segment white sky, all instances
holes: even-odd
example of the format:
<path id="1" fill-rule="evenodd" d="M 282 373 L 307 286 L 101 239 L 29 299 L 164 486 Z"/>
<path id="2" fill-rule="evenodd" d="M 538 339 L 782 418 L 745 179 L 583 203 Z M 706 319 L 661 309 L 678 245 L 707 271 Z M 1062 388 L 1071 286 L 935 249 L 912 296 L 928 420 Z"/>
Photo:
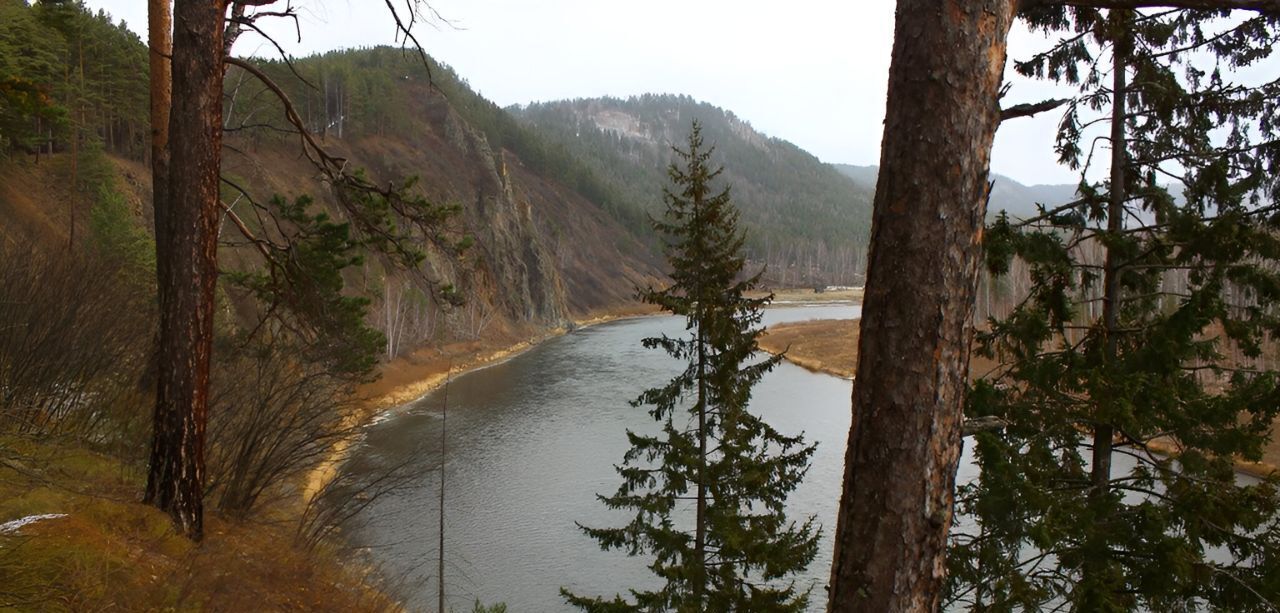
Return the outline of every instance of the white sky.
<path id="1" fill-rule="evenodd" d="M 754 0 L 649 0 L 643 3 L 612 0 L 432 0 L 431 5 L 452 24 L 420 28 L 419 39 L 434 58 L 452 66 L 472 87 L 501 106 L 536 101 L 609 95 L 620 97 L 650 92 L 686 94 L 734 112 L 764 133 L 793 142 L 825 161 L 866 165 L 878 163 L 893 26 L 893 0 L 794 0 L 784 4 Z M 333 49 L 394 43 L 394 29 L 382 0 L 293 0 L 301 15 L 302 43 L 297 43 L 292 24 L 278 23 L 271 30 L 294 56 Z M 1051 147 L 1057 116 L 1052 113 L 1008 123 L 997 135 L 992 169 L 1024 183 L 1075 183 L 1076 174 L 1056 165 Z M 86 0 L 90 8 L 104 9 L 145 37 L 145 3 L 141 0 Z M 1052 87 L 1019 79 L 1009 69 L 1005 77 L 1015 83 L 1006 104 L 1052 98 Z M 1036 36 L 1017 30 L 1010 40 L 1010 57 L 1022 57 L 1046 44 Z M 259 38 L 245 34 L 237 44 L 238 54 L 274 54 Z"/>

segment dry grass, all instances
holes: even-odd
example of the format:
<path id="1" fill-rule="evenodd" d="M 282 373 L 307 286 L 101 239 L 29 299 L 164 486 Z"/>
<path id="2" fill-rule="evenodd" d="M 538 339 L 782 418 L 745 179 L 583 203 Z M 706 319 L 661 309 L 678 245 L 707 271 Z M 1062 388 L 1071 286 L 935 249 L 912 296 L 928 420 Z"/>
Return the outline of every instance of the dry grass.
<path id="1" fill-rule="evenodd" d="M 786 351 L 786 359 L 809 370 L 847 378 L 854 377 L 856 365 L 858 330 L 858 320 L 818 320 L 777 325 L 769 328 L 760 341 L 761 348 L 775 354 Z"/>
<path id="2" fill-rule="evenodd" d="M 859 320 L 815 320 L 811 321 L 781 324 L 769 328 L 760 342 L 760 348 L 775 354 L 787 350 L 786 359 L 811 371 L 852 378 L 856 371 Z M 970 363 L 971 378 L 977 379 L 993 371 L 998 363 L 985 358 L 973 356 Z"/>
<path id="3" fill-rule="evenodd" d="M 136 501 L 142 485 L 139 477 L 110 457 L 77 446 L 0 436 L 0 523 L 35 514 L 58 513 L 67 516 L 37 522 L 0 537 L 0 610 L 198 610 L 231 611 L 283 610 L 314 611 L 375 611 L 396 609 L 396 604 L 366 585 L 364 576 L 343 567 L 335 551 L 303 552 L 292 545 L 291 532 L 284 527 L 227 522 L 215 515 L 206 517 L 206 540 L 198 546 L 175 533 L 167 515 Z"/>

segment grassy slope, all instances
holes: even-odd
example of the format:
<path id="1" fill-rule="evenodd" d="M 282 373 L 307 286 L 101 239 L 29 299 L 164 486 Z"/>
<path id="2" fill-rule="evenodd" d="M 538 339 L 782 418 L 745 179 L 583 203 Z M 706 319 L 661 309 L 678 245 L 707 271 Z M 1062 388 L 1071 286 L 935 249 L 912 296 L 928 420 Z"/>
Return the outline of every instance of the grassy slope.
<path id="1" fill-rule="evenodd" d="M 63 514 L 67 516 L 41 521 L 0 536 L 0 610 L 264 610 L 369 611 L 389 609 L 394 604 L 365 585 L 354 571 L 343 569 L 332 551 L 304 552 L 293 547 L 288 527 L 229 523 L 214 515 L 207 517 L 207 539 L 198 546 L 175 534 L 166 515 L 136 501 L 142 488 L 141 477 L 111 457 L 78 446 L 0 436 L 0 522 L 36 514 Z"/>

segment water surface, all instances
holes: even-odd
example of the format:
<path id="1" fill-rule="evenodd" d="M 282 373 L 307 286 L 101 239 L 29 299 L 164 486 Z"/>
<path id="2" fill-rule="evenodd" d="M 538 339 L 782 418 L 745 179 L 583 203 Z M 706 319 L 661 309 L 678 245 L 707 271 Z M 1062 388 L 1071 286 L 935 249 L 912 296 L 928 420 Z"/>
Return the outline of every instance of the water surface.
<path id="1" fill-rule="evenodd" d="M 506 602 L 513 613 L 569 611 L 557 591 L 562 585 L 582 594 L 611 595 L 629 587 L 654 587 L 654 580 L 644 560 L 602 550 L 574 524 L 620 526 L 628 515 L 607 511 L 595 496 L 614 492 L 620 481 L 613 468 L 628 447 L 625 430 L 652 431 L 656 426 L 645 410 L 627 404 L 644 389 L 663 384 L 682 367 L 659 350 L 641 348 L 641 337 L 684 332 L 684 319 L 656 316 L 594 326 L 546 342 L 510 360 L 455 378 L 448 388 L 448 437 L 445 583 L 451 607 L 468 611 L 473 598 L 487 603 Z M 440 390 L 397 410 L 371 428 L 346 470 L 369 474 L 412 457 L 418 464 L 420 478 L 410 488 L 378 499 L 364 514 L 368 522 L 348 536 L 402 583 L 410 608 L 429 611 L 435 608 L 439 473 L 441 418 L 446 392 Z M 816 516 L 823 529 L 821 552 L 798 583 L 814 587 L 814 610 L 822 609 L 850 415 L 850 381 L 816 374 L 783 362 L 756 387 L 752 407 L 783 434 L 803 433 L 818 446 L 808 476 L 788 501 L 791 517 Z M 861 307 L 845 304 L 770 308 L 765 323 L 856 317 Z"/>

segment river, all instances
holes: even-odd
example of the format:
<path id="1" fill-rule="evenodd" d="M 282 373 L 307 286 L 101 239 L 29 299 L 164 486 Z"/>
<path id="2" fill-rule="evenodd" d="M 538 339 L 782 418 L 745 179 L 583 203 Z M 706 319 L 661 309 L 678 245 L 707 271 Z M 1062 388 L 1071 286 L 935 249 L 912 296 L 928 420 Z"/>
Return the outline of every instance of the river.
<path id="1" fill-rule="evenodd" d="M 562 585 L 582 594 L 613 594 L 628 587 L 651 587 L 654 580 L 643 561 L 616 551 L 604 552 L 574 525 L 607 526 L 620 524 L 627 515 L 606 510 L 595 495 L 612 493 L 620 481 L 613 468 L 628 447 L 625 429 L 648 430 L 655 428 L 645 409 L 627 404 L 645 388 L 664 384 L 681 366 L 659 350 L 643 349 L 641 337 L 683 333 L 683 319 L 651 316 L 594 326 L 549 340 L 513 359 L 459 376 L 448 386 L 448 448 L 445 535 L 447 593 L 450 607 L 468 611 L 474 598 L 486 603 L 506 602 L 513 613 L 569 611 L 558 592 Z M 345 470 L 370 475 L 411 457 L 418 463 L 421 478 L 406 489 L 378 498 L 363 514 L 367 521 L 346 535 L 354 545 L 365 548 L 388 575 L 396 578 L 407 605 L 413 610 L 435 610 L 438 504 L 441 415 L 446 393 L 442 389 L 394 411 L 370 427 Z M 823 527 L 821 552 L 797 583 L 814 587 L 814 609 L 826 601 L 823 589 L 828 571 L 850 414 L 851 382 L 830 376 L 814 374 L 784 361 L 755 388 L 752 408 L 784 434 L 802 433 L 818 445 L 808 476 L 788 500 L 791 517 L 816 516 Z M 784 306 L 766 310 L 765 323 L 857 317 L 861 307 L 846 305 Z"/>
<path id="2" fill-rule="evenodd" d="M 613 494 L 620 480 L 613 468 L 628 447 L 625 429 L 653 432 L 657 428 L 645 410 L 627 404 L 644 389 L 666 383 L 682 366 L 660 351 L 643 349 L 640 338 L 683 333 L 683 318 L 649 317 L 597 325 L 549 340 L 509 360 L 459 376 L 447 388 L 448 416 L 447 492 L 445 530 L 446 583 L 449 609 L 469 612 L 473 601 L 506 603 L 512 613 L 571 611 L 558 593 L 562 585 L 581 595 L 612 595 L 629 587 L 644 589 L 656 586 L 644 560 L 616 551 L 604 552 L 574 525 L 620 526 L 629 516 L 605 509 L 595 494 Z M 347 541 L 371 555 L 411 610 L 436 609 L 441 423 L 446 389 L 390 411 L 370 427 L 343 470 L 355 478 L 378 476 L 390 466 L 412 461 L 415 478 L 407 487 L 375 499 L 361 514 L 365 522 L 348 530 Z M 846 439 L 850 422 L 851 382 L 781 362 L 755 389 L 751 407 L 783 434 L 803 433 L 817 447 L 808 476 L 787 501 L 791 518 L 815 516 L 823 529 L 818 556 L 796 582 L 802 587 L 814 586 L 810 610 L 823 611 Z M 765 323 L 857 317 L 861 308 L 854 305 L 783 306 L 765 311 Z M 957 478 L 962 483 L 978 475 L 966 445 Z M 1132 461 L 1118 455 L 1115 470 L 1128 470 Z M 968 522 L 959 517 L 957 529 L 964 530 Z"/>

